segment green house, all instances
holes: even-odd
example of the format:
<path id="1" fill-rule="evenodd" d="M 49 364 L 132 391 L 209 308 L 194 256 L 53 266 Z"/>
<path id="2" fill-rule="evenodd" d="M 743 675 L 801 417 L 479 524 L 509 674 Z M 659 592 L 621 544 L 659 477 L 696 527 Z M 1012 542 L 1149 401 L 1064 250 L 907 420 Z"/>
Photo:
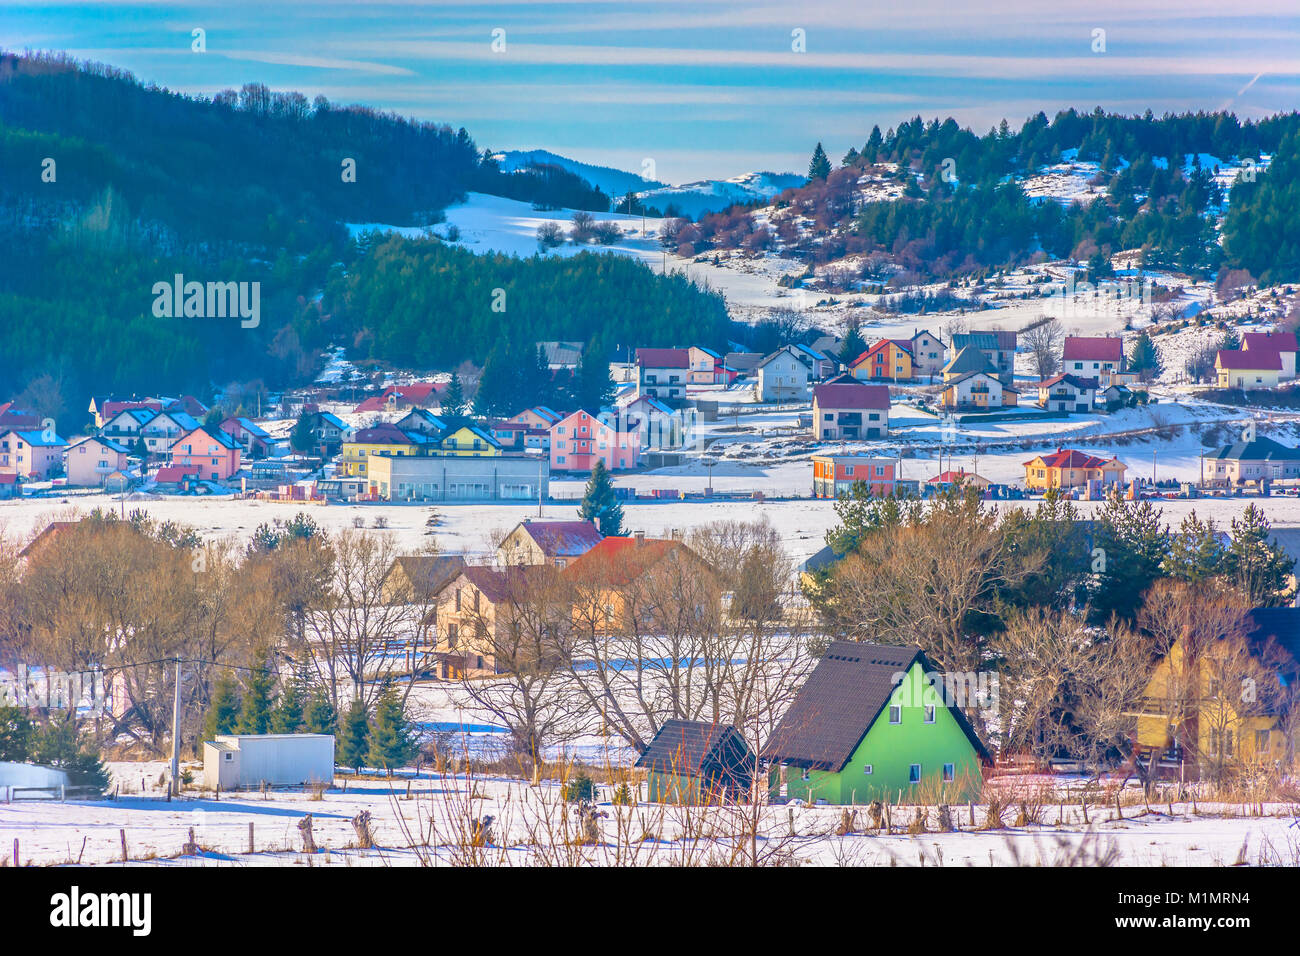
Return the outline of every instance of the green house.
<path id="1" fill-rule="evenodd" d="M 801 799 L 809 803 L 862 804 L 878 799 L 894 802 L 915 797 L 940 798 L 954 803 L 977 797 L 982 784 L 982 771 L 992 759 L 960 708 L 945 700 L 942 681 L 931 682 L 934 670 L 917 646 L 887 646 L 839 641 L 832 643 L 763 749 L 761 757 L 770 767 L 769 786 L 773 800 Z"/>
<path id="2" fill-rule="evenodd" d="M 648 801 L 686 805 L 720 804 L 745 800 L 749 794 L 757 759 L 734 726 L 676 719 L 666 721 L 634 766 L 647 771 Z"/>

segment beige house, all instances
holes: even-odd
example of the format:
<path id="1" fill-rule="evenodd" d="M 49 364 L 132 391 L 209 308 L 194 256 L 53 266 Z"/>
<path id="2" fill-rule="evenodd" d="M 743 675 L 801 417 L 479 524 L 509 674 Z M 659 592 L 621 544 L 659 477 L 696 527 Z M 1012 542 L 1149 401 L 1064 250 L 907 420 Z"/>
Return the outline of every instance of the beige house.
<path id="1" fill-rule="evenodd" d="M 1251 351 L 1221 350 L 1217 353 L 1215 365 L 1219 388 L 1252 389 L 1274 388 L 1278 385 L 1283 368 L 1280 352 L 1258 348 Z"/>
<path id="2" fill-rule="evenodd" d="M 595 524 L 589 521 L 545 521 L 524 519 L 502 541 L 497 550 L 498 563 L 507 566 L 547 564 L 561 569 L 584 554 L 601 541 L 603 536 Z"/>
<path id="3" fill-rule="evenodd" d="M 1019 392 L 990 371 L 974 371 L 955 378 L 945 377 L 945 386 L 942 393 L 942 406 L 949 410 L 986 411 L 1018 406 Z"/>
<path id="4" fill-rule="evenodd" d="M 1202 482 L 1214 486 L 1229 487 L 1275 480 L 1300 478 L 1300 450 L 1284 446 L 1270 439 L 1258 437 L 1250 440 L 1223 447 L 1205 455 L 1202 460 Z"/>
<path id="5" fill-rule="evenodd" d="M 123 445 L 110 439 L 95 437 L 90 437 L 77 442 L 68 448 L 65 457 L 65 469 L 68 485 L 84 487 L 103 487 L 111 474 L 126 472 L 129 450 Z"/>

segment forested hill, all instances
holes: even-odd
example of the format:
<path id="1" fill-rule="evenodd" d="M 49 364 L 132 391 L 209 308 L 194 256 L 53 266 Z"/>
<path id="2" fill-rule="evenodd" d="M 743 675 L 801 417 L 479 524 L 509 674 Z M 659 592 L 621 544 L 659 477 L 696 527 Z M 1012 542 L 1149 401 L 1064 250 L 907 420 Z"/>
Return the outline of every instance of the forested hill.
<path id="1" fill-rule="evenodd" d="M 439 211 L 471 190 L 575 208 L 606 210 L 609 198 L 565 170 L 545 168 L 506 174 L 480 151 L 466 129 L 413 120 L 361 106 L 342 106 L 295 92 L 274 92 L 257 82 L 204 99 L 141 84 L 129 74 L 107 66 L 77 63 L 56 55 L 20 56 L 0 53 L 0 182 L 9 193 L 50 201 L 86 202 L 111 186 L 140 218 L 160 222 L 184 239 L 311 244 L 294 232 L 300 223 L 319 230 L 334 222 L 379 222 L 412 226 L 436 221 Z M 46 156 L 57 160 L 55 181 L 41 177 Z"/>
<path id="2" fill-rule="evenodd" d="M 257 380 L 274 389 L 311 380 L 323 349 L 341 343 L 357 358 L 374 358 L 421 371 L 444 369 L 466 360 L 481 364 L 496 344 L 523 329 L 565 340 L 589 340 L 607 322 L 615 332 L 607 347 L 659 344 L 659 336 L 720 344 L 726 309 L 718 296 L 630 261 L 589 254 L 558 262 L 477 256 L 427 240 L 393 240 L 376 260 L 371 238 L 355 242 L 341 223 L 426 224 L 470 191 L 510 197 L 545 208 L 608 209 L 609 197 L 572 173 L 549 164 L 505 172 L 465 131 L 251 84 L 204 99 L 142 84 L 126 72 L 52 55 L 0 55 L 0 401 L 16 398 L 74 426 L 82 424 L 87 394 L 105 392 L 210 394 L 214 386 Z M 178 274 L 198 282 L 260 282 L 261 316 L 256 329 L 232 320 L 155 317 L 153 286 Z M 510 311 L 498 312 L 472 290 L 506 288 Z"/>
<path id="3" fill-rule="evenodd" d="M 1116 252 L 1143 249 L 1147 265 L 1207 276 L 1223 266 L 1248 270 L 1259 281 L 1295 281 L 1300 273 L 1300 112 L 1247 122 L 1224 112 L 1130 116 L 1070 109 L 1050 119 L 1040 111 L 1017 130 L 1005 122 L 981 136 L 953 121 L 912 119 L 882 133 L 878 126 L 835 165 L 818 144 L 805 186 L 778 195 L 770 212 L 736 209 L 704 218 L 684 234 L 693 254 L 711 248 L 742 248 L 755 253 L 774 250 L 821 264 L 852 257 L 871 264 L 858 278 L 876 282 L 894 275 L 942 278 L 1023 263 L 1035 255 L 1101 261 Z M 1067 157 L 1096 167 L 1076 200 L 1046 201 L 1031 191 L 1036 179 Z"/>

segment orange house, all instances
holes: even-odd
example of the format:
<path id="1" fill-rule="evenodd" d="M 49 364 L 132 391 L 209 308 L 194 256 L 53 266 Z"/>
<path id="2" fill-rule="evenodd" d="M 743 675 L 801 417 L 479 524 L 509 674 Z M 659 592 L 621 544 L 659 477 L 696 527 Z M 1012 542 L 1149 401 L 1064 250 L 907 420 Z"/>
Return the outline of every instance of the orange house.
<path id="1" fill-rule="evenodd" d="M 897 475 L 898 459 L 855 455 L 813 455 L 812 459 L 813 467 L 813 495 L 818 498 L 835 498 L 849 493 L 856 482 L 864 482 L 873 496 L 880 497 L 892 495 L 900 490 Z"/>
<path id="2" fill-rule="evenodd" d="M 228 479 L 240 469 L 242 462 L 240 444 L 230 435 L 216 426 L 202 426 L 181 436 L 170 448 L 170 464 L 177 466 L 197 466 L 199 479 L 218 481 Z"/>
<path id="3" fill-rule="evenodd" d="M 910 340 L 881 339 L 860 355 L 849 366 L 854 377 L 860 380 L 882 379 L 895 380 L 911 380 L 914 376 L 912 348 Z"/>
<path id="4" fill-rule="evenodd" d="M 1122 484 L 1126 466 L 1116 458 L 1105 459 L 1076 450 L 1059 449 L 1054 453 L 1039 456 L 1032 460 L 1024 463 L 1026 474 L 1025 483 L 1029 489 L 1072 488 L 1085 486 L 1089 480 L 1100 480 L 1103 485 Z"/>
<path id="5" fill-rule="evenodd" d="M 697 603 L 716 601 L 718 597 L 711 569 L 680 541 L 673 539 L 647 539 L 641 532 L 631 536 L 606 537 L 565 568 L 563 574 L 575 590 L 573 601 L 573 622 L 578 629 L 602 634 L 625 633 L 634 630 L 640 610 L 653 603 L 653 575 L 678 576 L 695 584 Z"/>

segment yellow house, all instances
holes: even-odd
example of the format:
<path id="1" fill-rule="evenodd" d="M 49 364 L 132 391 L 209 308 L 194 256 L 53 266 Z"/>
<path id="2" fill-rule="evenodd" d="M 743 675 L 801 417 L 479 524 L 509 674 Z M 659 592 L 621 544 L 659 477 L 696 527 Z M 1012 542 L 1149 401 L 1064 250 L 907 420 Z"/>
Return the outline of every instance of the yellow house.
<path id="1" fill-rule="evenodd" d="M 440 440 L 437 454 L 475 457 L 498 456 L 502 454 L 501 445 L 483 430 L 470 425 L 465 425 L 450 432 Z"/>
<path id="2" fill-rule="evenodd" d="M 397 457 L 425 454 L 436 444 L 435 440 L 421 434 L 400 429 L 390 423 L 358 430 L 342 443 L 342 475 L 349 477 L 365 477 L 367 473 L 367 461 L 370 457 L 379 456 Z"/>
<path id="3" fill-rule="evenodd" d="M 850 365 L 851 375 L 860 380 L 911 380 L 914 376 L 913 359 L 910 340 L 881 339 L 855 359 Z"/>
<path id="4" fill-rule="evenodd" d="M 1219 388 L 1250 389 L 1273 388 L 1277 386 L 1283 369 L 1282 357 L 1278 351 L 1257 349 L 1248 351 L 1232 350 L 1219 350 L 1216 356 L 1217 383 Z"/>
<path id="5" fill-rule="evenodd" d="M 1300 649 L 1300 608 L 1256 608 L 1244 614 L 1240 634 L 1214 639 L 1193 652 L 1190 640 L 1180 637 L 1154 670 L 1137 713 L 1136 736 L 1137 751 L 1169 765 L 1179 764 L 1188 779 L 1240 769 L 1284 767 L 1293 763 L 1298 735 L 1294 720 L 1289 719 L 1282 682 L 1294 682 L 1300 667 L 1294 654 Z"/>
<path id="6" fill-rule="evenodd" d="M 1026 470 L 1025 483 L 1027 488 L 1041 490 L 1052 488 L 1066 489 L 1085 486 L 1089 480 L 1099 480 L 1105 485 L 1122 484 L 1127 467 L 1116 458 L 1105 459 L 1075 450 L 1059 449 L 1054 453 L 1039 456 L 1023 464 Z"/>
<path id="7" fill-rule="evenodd" d="M 679 571 L 697 585 L 695 596 L 701 603 L 718 599 L 711 570 L 682 543 L 673 539 L 650 539 L 639 533 L 632 536 L 605 537 L 565 569 L 563 575 L 573 589 L 573 622 L 577 628 L 603 634 L 629 632 L 637 622 L 633 619 L 650 610 L 647 606 L 655 603 L 654 595 L 640 593 L 638 582 L 644 583 L 651 592 L 656 591 L 656 584 L 648 582 L 648 576 L 657 569 L 670 578 Z"/>

